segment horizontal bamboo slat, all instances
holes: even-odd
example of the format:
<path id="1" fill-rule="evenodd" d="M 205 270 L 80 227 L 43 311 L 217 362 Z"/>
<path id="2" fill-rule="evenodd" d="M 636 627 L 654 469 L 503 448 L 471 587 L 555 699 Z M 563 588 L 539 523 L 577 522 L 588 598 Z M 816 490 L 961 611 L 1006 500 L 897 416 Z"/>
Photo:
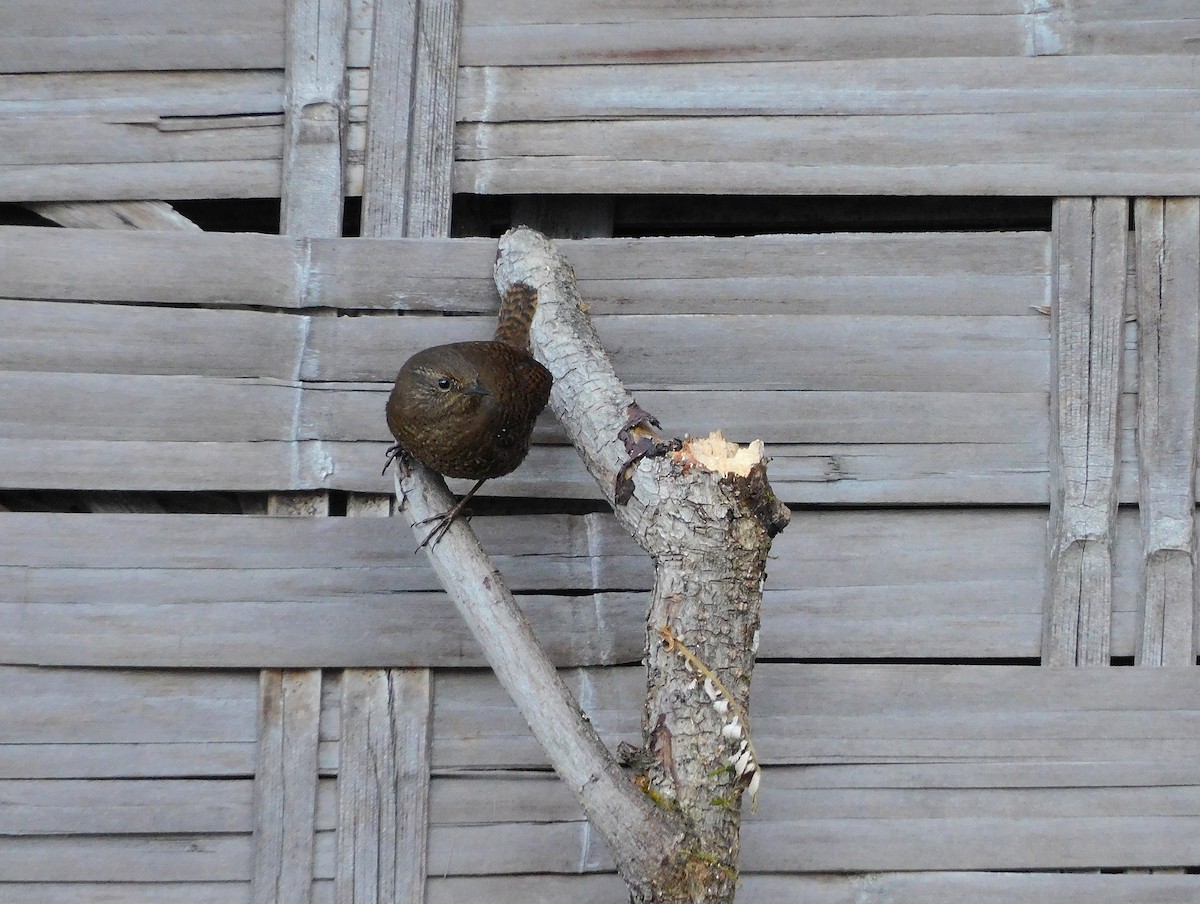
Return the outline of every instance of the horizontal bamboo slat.
<path id="1" fill-rule="evenodd" d="M 297 490 L 327 488 L 388 493 L 379 469 L 387 436 L 380 412 L 397 365 L 422 346 L 490 335 L 496 293 L 487 277 L 494 248 L 486 240 L 309 240 L 262 236 L 135 234 L 13 228 L 0 231 L 0 312 L 11 326 L 0 339 L 4 467 L 0 483 L 12 487 L 148 490 Z M 578 241 L 564 243 L 581 276 L 585 297 L 622 376 L 670 431 L 700 435 L 718 426 L 742 442 L 759 436 L 774 446 L 776 491 L 791 502 L 1046 503 L 1048 239 L 1041 233 L 961 234 Z M 595 491 L 557 427 L 545 417 L 528 465 L 485 489 L 502 495 L 595 497 Z M 327 307 L 358 316 L 320 317 Z"/>
<path id="2" fill-rule="evenodd" d="M 1035 668 L 763 664 L 756 684 L 754 737 L 768 772 L 759 812 L 748 816 L 742 867 L 749 873 L 791 871 L 817 874 L 849 864 L 862 870 L 1069 869 L 1100 862 L 1131 867 L 1158 867 L 1193 862 L 1200 793 L 1196 783 L 1199 673 L 1193 668 L 1058 671 Z M 10 764 L 12 747 L 58 747 L 59 772 L 51 783 L 28 775 L 0 783 L 10 805 L 3 816 L 0 868 L 6 882 L 239 882 L 248 878 L 252 797 L 248 772 L 203 771 L 192 780 L 128 767 L 104 781 L 89 775 L 92 745 L 139 738 L 144 745 L 240 741 L 249 747 L 255 735 L 256 677 L 250 673 L 62 672 L 85 680 L 86 693 L 72 693 L 41 671 L 7 668 L 5 683 L 23 692 L 0 701 L 9 730 L 0 757 Z M 552 776 L 527 769 L 541 766 L 541 752 L 490 674 L 439 673 L 434 698 L 430 872 L 443 877 L 487 874 L 606 872 L 612 868 L 605 853 L 587 833 L 574 801 Z M 641 668 L 584 670 L 566 676 L 609 743 L 636 730 Z M 317 794 L 316 875 L 331 877 L 336 788 L 325 778 Z M 326 758 L 339 734 L 336 683 L 323 694 L 321 738 Z M 130 721 L 122 712 L 158 700 L 169 722 Z M 212 719 L 212 699 L 220 695 L 231 718 Z"/>

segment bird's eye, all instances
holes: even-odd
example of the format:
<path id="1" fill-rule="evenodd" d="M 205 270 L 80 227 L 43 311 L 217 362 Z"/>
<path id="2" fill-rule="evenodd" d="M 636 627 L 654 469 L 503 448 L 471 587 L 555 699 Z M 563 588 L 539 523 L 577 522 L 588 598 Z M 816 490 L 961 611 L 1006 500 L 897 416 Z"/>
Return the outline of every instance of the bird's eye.
<path id="1" fill-rule="evenodd" d="M 445 377 L 441 377 L 437 382 L 438 389 L 446 390 L 450 389 L 451 385 L 451 380 Z"/>

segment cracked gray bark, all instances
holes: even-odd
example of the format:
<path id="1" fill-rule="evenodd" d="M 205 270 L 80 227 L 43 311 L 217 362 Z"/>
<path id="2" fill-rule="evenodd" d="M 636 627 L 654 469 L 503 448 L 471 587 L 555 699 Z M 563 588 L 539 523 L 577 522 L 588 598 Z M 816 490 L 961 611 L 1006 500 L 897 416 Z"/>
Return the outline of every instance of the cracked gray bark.
<path id="1" fill-rule="evenodd" d="M 619 381 L 582 306 L 572 269 L 553 244 L 538 232 L 521 226 L 501 237 L 495 275 L 501 295 L 514 283 L 532 284 L 540 298 L 531 331 L 531 351 L 555 376 L 550 405 L 622 523 L 655 561 L 656 579 L 648 610 L 646 652 L 648 687 L 643 716 L 643 744 L 623 769 L 587 723 L 467 526 L 457 522 L 429 554 L 441 579 L 560 776 L 573 789 L 593 827 L 604 837 L 635 902 L 732 902 L 736 888 L 741 802 L 744 791 L 757 789 L 759 771 L 749 733 L 749 697 L 767 556 L 772 537 L 786 526 L 790 513 L 770 492 L 761 442 L 738 448 L 717 436 L 669 443 Z M 437 477 L 417 466 L 397 487 L 414 522 L 448 509 L 452 500 Z"/>

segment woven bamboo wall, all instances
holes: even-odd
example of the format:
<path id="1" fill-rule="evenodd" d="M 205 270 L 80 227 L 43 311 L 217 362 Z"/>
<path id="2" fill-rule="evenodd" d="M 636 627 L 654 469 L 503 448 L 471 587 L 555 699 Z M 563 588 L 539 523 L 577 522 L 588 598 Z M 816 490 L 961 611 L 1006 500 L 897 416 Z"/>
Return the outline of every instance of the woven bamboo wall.
<path id="1" fill-rule="evenodd" d="M 773 487 L 796 510 L 771 563 L 753 704 L 756 745 L 767 768 L 760 811 L 745 818 L 740 901 L 1156 903 L 1200 898 L 1200 673 L 1195 664 L 1195 426 L 1200 360 L 1200 14 L 1191 2 L 960 0 L 702 3 L 490 0 L 32 2 L 0 12 L 0 202 L 0 319 L 0 902 L 160 904 L 620 901 L 625 897 L 607 854 L 553 774 L 399 522 L 390 519 L 382 405 L 398 364 L 424 345 L 489 335 L 496 304 L 484 210 L 559 233 L 619 373 L 668 429 L 767 441 Z M 525 466 L 495 482 L 473 523 L 606 740 L 635 738 L 648 564 L 605 512 L 574 452 L 548 417 Z M 908 231 L 793 231 L 741 237 L 616 237 L 622 212 L 684 232 L 737 232 L 738 194 L 816 210 L 830 195 L 1007 198 L 1053 215 L 980 232 L 928 224 Z M 280 235 L 204 233 L 172 207 L 209 199 L 280 198 Z M 361 221 L 343 223 L 344 197 L 361 198 Z"/>

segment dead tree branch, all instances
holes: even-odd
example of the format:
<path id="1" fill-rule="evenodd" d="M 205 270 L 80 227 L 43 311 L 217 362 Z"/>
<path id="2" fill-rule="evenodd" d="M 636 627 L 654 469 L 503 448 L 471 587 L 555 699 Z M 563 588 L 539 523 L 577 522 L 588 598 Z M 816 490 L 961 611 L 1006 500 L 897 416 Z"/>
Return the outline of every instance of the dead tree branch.
<path id="1" fill-rule="evenodd" d="M 516 282 L 534 286 L 539 296 L 531 332 L 531 351 L 555 376 L 550 403 L 621 522 L 655 560 L 656 578 L 647 620 L 648 693 L 643 714 L 643 745 L 623 771 L 581 712 L 466 524 L 456 523 L 429 554 L 445 587 L 561 777 L 576 794 L 587 817 L 605 839 L 635 902 L 732 902 L 736 883 L 741 796 L 757 788 L 760 773 L 750 736 L 749 695 L 767 554 L 773 536 L 787 524 L 789 512 L 770 492 L 761 442 L 740 448 L 716 435 L 702 440 L 668 441 L 619 381 L 582 306 L 572 269 L 550 241 L 532 229 L 518 228 L 501 238 L 495 276 L 502 295 Z M 414 523 L 447 510 L 453 502 L 440 478 L 418 465 L 397 479 L 397 491 Z"/>

